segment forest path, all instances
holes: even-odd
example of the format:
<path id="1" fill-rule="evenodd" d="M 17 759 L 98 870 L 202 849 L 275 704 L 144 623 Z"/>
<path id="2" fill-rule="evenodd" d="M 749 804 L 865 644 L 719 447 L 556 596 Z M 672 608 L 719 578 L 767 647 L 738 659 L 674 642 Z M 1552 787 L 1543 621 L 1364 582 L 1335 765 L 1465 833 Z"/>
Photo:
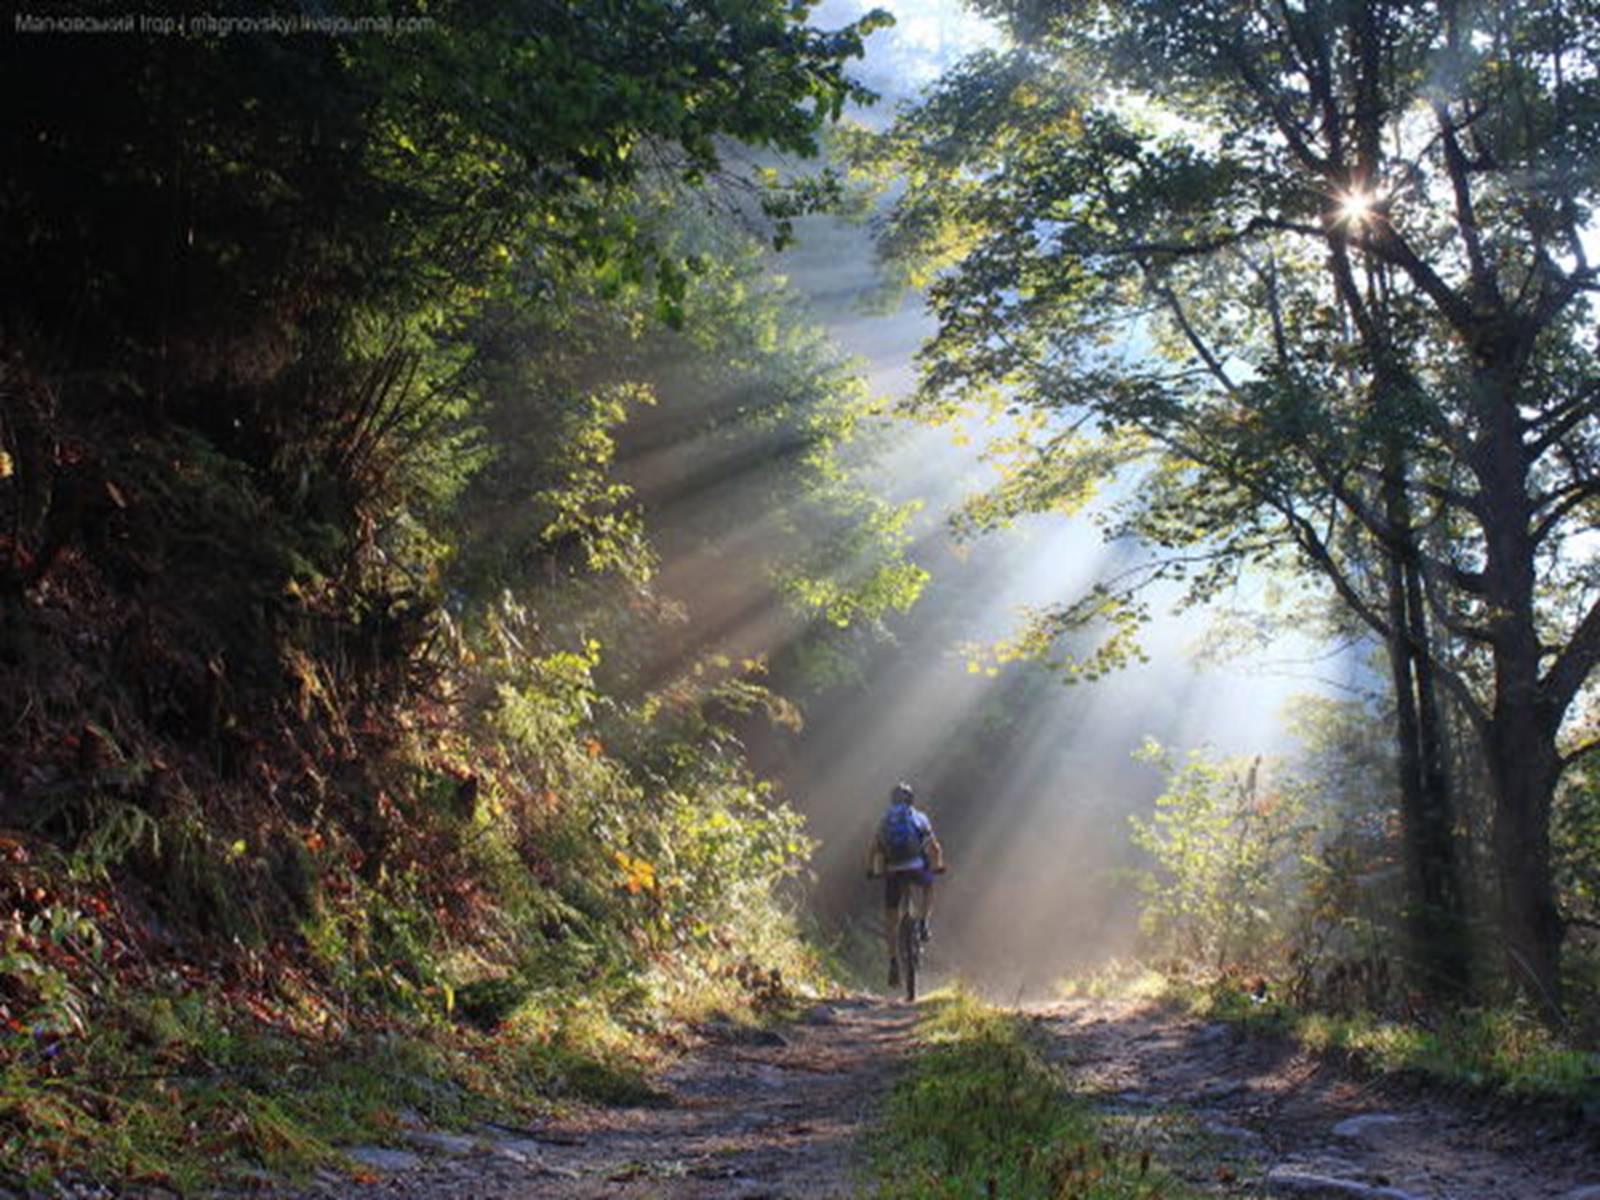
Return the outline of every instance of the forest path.
<path id="1" fill-rule="evenodd" d="M 1371 1198 L 1377 1200 L 1600 1200 L 1600 1141 L 1594 1124 L 1497 1106 L 1486 1108 L 1453 1096 L 1408 1089 L 1391 1080 L 1360 1080 L 1325 1057 L 1311 1056 L 1289 1042 L 1132 1000 L 1073 1000 L 1026 1009 L 1047 1042 L 1047 1054 L 1066 1069 L 1076 1091 L 1149 1144 L 1177 1175 L 1215 1195 Z"/>
<path id="2" fill-rule="evenodd" d="M 860 1137 L 887 1088 L 895 1063 L 907 1050 L 918 1014 L 911 1006 L 852 996 L 820 1003 L 779 1034 L 722 1025 L 702 1026 L 704 1040 L 655 1081 L 665 1095 L 661 1104 L 636 1107 L 586 1107 L 528 1129 L 487 1126 L 474 1138 L 415 1132 L 406 1151 L 367 1149 L 361 1153 L 376 1173 L 391 1168 L 395 1173 L 369 1182 L 331 1181 L 310 1196 L 413 1200 L 426 1198 L 488 1200 L 673 1197 L 712 1200 L 849 1197 L 859 1190 Z"/>
<path id="3" fill-rule="evenodd" d="M 1595 1124 L 1506 1108 L 1485 1109 L 1459 1097 L 1404 1088 L 1393 1081 L 1359 1079 L 1330 1060 L 1306 1054 L 1288 1042 L 1146 1003 L 1126 1000 L 1072 1000 L 1022 1008 L 1073 1087 L 1136 1146 L 1149 1146 L 1173 1172 L 1208 1195 L 1364 1200 L 1600 1200 L 1600 1143 Z M 720 1024 L 701 1026 L 700 1041 L 658 1079 L 663 1102 L 643 1107 L 583 1107 L 526 1129 L 486 1125 L 473 1137 L 411 1130 L 403 1148 L 352 1151 L 372 1168 L 363 1180 L 329 1178 L 304 1199 L 489 1200 L 673 1197 L 706 1200 L 849 1197 L 866 1191 L 861 1142 L 911 1041 L 919 1011 L 911 1005 L 850 996 L 817 1004 L 780 1034 Z"/>

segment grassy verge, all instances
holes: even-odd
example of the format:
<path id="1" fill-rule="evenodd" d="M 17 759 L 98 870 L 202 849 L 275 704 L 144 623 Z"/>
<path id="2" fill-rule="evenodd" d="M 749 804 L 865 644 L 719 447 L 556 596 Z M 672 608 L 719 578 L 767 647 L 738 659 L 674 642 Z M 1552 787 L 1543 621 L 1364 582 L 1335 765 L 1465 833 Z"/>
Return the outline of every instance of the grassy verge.
<path id="1" fill-rule="evenodd" d="M 293 1180 L 325 1167 L 361 1180 L 366 1174 L 340 1148 L 363 1144 L 404 1146 L 406 1126 L 471 1131 L 479 1122 L 526 1123 L 576 1100 L 645 1104 L 656 1098 L 650 1079 L 670 1055 L 679 1023 L 709 1016 L 738 1021 L 759 1021 L 773 1008 L 767 996 L 734 976 L 693 980 L 680 974 L 672 995 L 661 979 L 647 1002 L 614 996 L 542 995 L 517 1004 L 492 1030 L 445 1019 L 377 1020 L 320 1037 L 271 1025 L 237 1008 L 238 997 L 201 990 L 173 999 L 123 994 L 97 1012 L 97 1025 L 70 1041 L 14 1032 L 0 1041 L 0 1188 L 45 1187 L 64 1178 L 109 1187 L 156 1184 L 186 1195 L 220 1185 L 258 1186 L 265 1180 Z"/>
<path id="2" fill-rule="evenodd" d="M 1253 996 L 1230 978 L 1201 982 L 1173 978 L 1148 969 L 1127 968 L 1063 985 L 1063 992 L 1093 996 L 1135 998 L 1181 1007 L 1195 1015 L 1293 1039 L 1312 1052 L 1342 1055 L 1362 1072 L 1411 1077 L 1453 1087 L 1467 1087 L 1493 1095 L 1600 1110 L 1600 1053 L 1567 1043 L 1524 1009 L 1512 1007 L 1463 1009 L 1424 1021 L 1391 1019 L 1371 1012 L 1331 1013 L 1302 1010 L 1273 995 Z"/>
<path id="3" fill-rule="evenodd" d="M 1130 1142 L 1128 1133 L 1098 1118 L 1087 1104 L 1072 1097 L 1058 1071 L 1042 1058 L 1022 1019 L 961 994 L 941 994 L 931 999 L 919 1032 L 919 1050 L 892 1089 L 883 1123 L 870 1142 L 870 1193 L 882 1200 L 940 1197 L 1048 1198 L 1055 1200 L 1175 1200 L 1192 1195 L 1160 1170 L 1148 1148 Z"/>
<path id="4" fill-rule="evenodd" d="M 480 1119 L 525 1120 L 567 1096 L 630 1101 L 648 1097 L 649 1040 L 599 1014 L 566 1018 L 559 1026 L 538 1021 L 512 1022 L 496 1034 L 447 1024 L 398 1024 L 323 1038 L 294 1036 L 215 1016 L 212 1008 L 192 996 L 186 1005 L 156 1005 L 160 1020 L 114 1022 L 63 1052 L 13 1050 L 0 1073 L 0 1182 L 42 1186 L 63 1172 L 98 1182 L 161 1184 L 183 1192 L 258 1174 L 294 1178 L 318 1166 L 348 1166 L 337 1146 L 364 1142 L 395 1143 L 400 1125 L 418 1119 L 432 1126 L 461 1129 Z"/>
<path id="5" fill-rule="evenodd" d="M 1451 1086 L 1464 1086 L 1514 1098 L 1600 1107 L 1600 1054 L 1568 1045 L 1525 1010 L 1514 1008 L 1467 1009 L 1443 1015 L 1428 1023 L 1387 1019 L 1370 1013 L 1333 1014 L 1302 1011 L 1273 999 L 1257 1002 L 1224 984 L 1210 988 L 1179 988 L 1179 997 L 1200 1015 L 1287 1034 L 1312 1051 L 1343 1054 L 1359 1068 L 1372 1073 L 1414 1076 Z"/>

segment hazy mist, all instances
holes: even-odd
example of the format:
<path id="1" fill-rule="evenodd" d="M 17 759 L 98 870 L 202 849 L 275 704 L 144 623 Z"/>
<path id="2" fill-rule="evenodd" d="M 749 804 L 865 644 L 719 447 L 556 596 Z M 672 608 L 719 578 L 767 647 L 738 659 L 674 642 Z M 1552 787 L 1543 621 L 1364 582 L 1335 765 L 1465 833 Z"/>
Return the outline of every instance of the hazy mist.
<path id="1" fill-rule="evenodd" d="M 993 477 L 972 445 L 956 446 L 951 432 L 893 418 L 875 433 L 868 479 L 885 498 L 921 502 L 913 556 L 932 578 L 914 611 L 851 643 L 856 677 L 820 691 L 790 690 L 805 712 L 803 732 L 753 727 L 747 735 L 757 769 L 775 779 L 821 841 L 811 902 L 824 933 L 877 930 L 883 885 L 864 879 L 865 848 L 895 780 L 910 780 L 941 834 L 952 869 L 939 886 L 933 971 L 962 975 L 995 995 L 1039 995 L 1070 969 L 1131 950 L 1136 927 L 1127 816 L 1148 808 L 1162 780 L 1131 755 L 1148 736 L 1181 750 L 1208 745 L 1227 752 L 1269 753 L 1284 747 L 1280 713 L 1290 695 L 1327 688 L 1310 669 L 1286 668 L 1281 660 L 1316 656 L 1310 643 L 1219 666 L 1194 656 L 1212 617 L 1198 610 L 1173 616 L 1160 603 L 1142 642 L 1151 659 L 1102 681 L 1071 686 L 1039 666 L 973 672 L 963 647 L 1014 633 L 1023 608 L 1071 598 L 1137 549 L 1108 544 L 1090 519 L 1034 519 L 966 546 L 953 541 L 945 521 L 962 500 Z M 761 463 L 770 445 L 698 444 L 695 419 L 674 418 L 666 404 L 630 435 L 624 473 L 639 489 L 664 558 L 659 593 L 684 603 L 694 628 L 691 643 L 734 656 L 765 656 L 778 664 L 805 626 L 750 568 L 772 532 L 761 506 Z M 892 312 L 870 311 L 863 300 L 879 286 L 869 228 L 817 217 L 801 223 L 799 244 L 772 260 L 773 271 L 787 276 L 840 347 L 855 358 L 875 395 L 897 399 L 915 387 L 915 353 L 933 326 L 914 295 Z M 862 73 L 891 106 L 983 39 L 982 26 L 952 3 L 901 4 L 900 25 L 875 39 Z M 708 514 L 749 513 L 733 535 L 697 536 Z M 828 0 L 816 17 L 823 26 L 859 15 L 857 0 Z M 696 397 L 693 404 L 734 403 L 735 397 Z M 664 658 L 661 674 L 682 665 Z"/>

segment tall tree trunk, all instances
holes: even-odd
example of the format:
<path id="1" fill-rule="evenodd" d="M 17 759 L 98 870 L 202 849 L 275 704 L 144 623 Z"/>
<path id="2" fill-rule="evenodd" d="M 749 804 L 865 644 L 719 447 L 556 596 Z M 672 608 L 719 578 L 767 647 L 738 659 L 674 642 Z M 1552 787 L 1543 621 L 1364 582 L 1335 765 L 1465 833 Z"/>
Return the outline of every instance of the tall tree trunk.
<path id="1" fill-rule="evenodd" d="M 1563 769 L 1556 738 L 1567 700 L 1547 693 L 1541 673 L 1545 651 L 1538 620 L 1537 546 L 1532 532 L 1535 519 L 1530 485 L 1531 465 L 1515 400 L 1518 394 L 1511 382 L 1491 370 L 1484 375 L 1487 435 L 1480 441 L 1477 469 L 1483 500 L 1487 597 L 1492 613 L 1493 704 L 1482 733 L 1494 794 L 1493 833 L 1502 939 L 1510 977 L 1553 1023 L 1562 1017 L 1561 952 L 1564 930 L 1557 906 L 1551 862 L 1549 828 L 1553 797 Z M 1514 347 L 1486 357 L 1493 364 L 1515 363 Z"/>
<path id="2" fill-rule="evenodd" d="M 1408 562 L 1407 548 L 1413 535 L 1404 476 L 1404 457 L 1397 451 L 1389 455 L 1389 477 L 1383 488 L 1386 513 L 1392 532 L 1407 545 L 1385 548 L 1390 635 L 1387 644 L 1395 702 L 1403 852 L 1407 885 L 1406 928 L 1412 974 L 1425 993 L 1441 999 L 1457 999 L 1466 993 L 1470 982 L 1470 957 L 1464 900 L 1455 841 L 1455 819 L 1446 760 L 1445 737 L 1428 654 L 1428 629 L 1415 562 Z"/>
<path id="3" fill-rule="evenodd" d="M 1520 991 L 1534 999 L 1548 1019 L 1560 1020 L 1562 1005 L 1560 958 L 1564 930 L 1555 899 L 1549 833 L 1552 799 L 1561 769 L 1554 740 L 1533 707 L 1502 703 L 1495 713 L 1486 752 L 1495 793 L 1493 843 L 1497 868 L 1501 930 L 1508 971 Z"/>
<path id="4" fill-rule="evenodd" d="M 1458 825 L 1458 806 L 1449 765 L 1449 739 L 1428 648 L 1431 644 L 1418 567 L 1414 561 L 1404 565 L 1407 616 L 1417 692 L 1417 717 L 1420 782 L 1419 806 L 1415 820 L 1416 858 L 1419 875 L 1418 901 L 1426 907 L 1421 921 L 1433 946 L 1430 962 L 1438 989 L 1449 998 L 1463 998 L 1471 989 L 1471 946 Z"/>

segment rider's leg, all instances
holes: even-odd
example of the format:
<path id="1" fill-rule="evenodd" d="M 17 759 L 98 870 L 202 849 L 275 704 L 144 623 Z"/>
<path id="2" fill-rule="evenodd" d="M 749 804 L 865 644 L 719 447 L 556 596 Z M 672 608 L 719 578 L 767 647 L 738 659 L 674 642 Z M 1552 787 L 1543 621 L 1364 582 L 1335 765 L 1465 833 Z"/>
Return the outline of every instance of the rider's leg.
<path id="1" fill-rule="evenodd" d="M 928 936 L 928 932 L 931 927 L 929 923 L 933 905 L 933 885 L 919 883 L 916 887 L 916 914 L 920 923 L 919 928 L 925 941 Z"/>

